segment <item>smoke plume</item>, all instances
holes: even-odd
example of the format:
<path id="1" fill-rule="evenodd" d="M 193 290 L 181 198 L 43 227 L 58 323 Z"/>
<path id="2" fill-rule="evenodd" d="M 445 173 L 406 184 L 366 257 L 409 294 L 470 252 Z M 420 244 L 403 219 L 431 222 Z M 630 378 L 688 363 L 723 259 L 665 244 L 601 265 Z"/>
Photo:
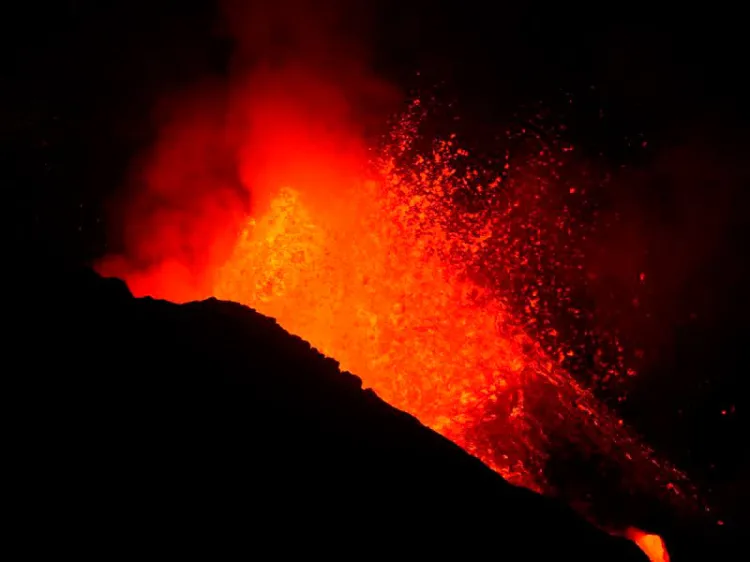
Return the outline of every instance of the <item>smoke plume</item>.
<path id="1" fill-rule="evenodd" d="M 354 188 L 367 159 L 367 139 L 398 98 L 391 86 L 373 74 L 368 65 L 366 9 L 360 2 L 314 2 L 307 0 L 285 0 L 278 3 L 223 1 L 218 35 L 231 42 L 230 70 L 221 78 L 198 76 L 192 86 L 154 100 L 155 141 L 133 165 L 130 183 L 111 205 L 120 250 L 99 263 L 100 273 L 126 278 L 135 294 L 169 295 L 172 300 L 188 300 L 210 296 L 211 271 L 228 255 L 242 219 L 261 210 L 280 188 L 292 186 L 334 211 L 342 189 Z"/>

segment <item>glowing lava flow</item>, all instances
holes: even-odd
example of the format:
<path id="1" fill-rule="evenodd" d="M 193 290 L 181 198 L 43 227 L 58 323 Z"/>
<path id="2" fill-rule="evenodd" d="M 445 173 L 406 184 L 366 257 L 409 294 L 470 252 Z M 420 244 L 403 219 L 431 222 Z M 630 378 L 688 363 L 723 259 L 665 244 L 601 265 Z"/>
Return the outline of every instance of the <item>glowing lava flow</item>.
<path id="1" fill-rule="evenodd" d="M 658 535 L 648 534 L 637 529 L 632 528 L 627 531 L 626 536 L 638 545 L 649 558 L 653 562 L 670 562 L 670 558 L 663 540 Z"/>

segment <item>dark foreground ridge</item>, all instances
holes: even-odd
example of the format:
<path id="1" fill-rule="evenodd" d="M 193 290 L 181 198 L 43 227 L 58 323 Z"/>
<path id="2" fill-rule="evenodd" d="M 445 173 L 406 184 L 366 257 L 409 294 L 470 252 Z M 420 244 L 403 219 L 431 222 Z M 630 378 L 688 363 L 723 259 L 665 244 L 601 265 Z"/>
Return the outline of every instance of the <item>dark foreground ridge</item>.
<path id="1" fill-rule="evenodd" d="M 603 534 L 557 502 L 511 485 L 461 449 L 361 387 L 361 381 L 264 316 L 237 304 L 212 300 L 184 305 L 132 297 L 122 281 L 102 279 L 89 270 L 70 270 L 24 286 L 25 295 L 11 307 L 23 313 L 13 320 L 19 390 L 10 396 L 17 411 L 11 430 L 20 450 L 12 455 L 21 470 L 12 484 L 21 499 L 14 518 L 28 532 L 27 549 L 109 558 L 134 554 L 216 556 L 224 551 L 278 558 L 291 553 L 361 558 L 368 555 L 489 557 L 497 559 L 645 560 L 633 543 Z"/>

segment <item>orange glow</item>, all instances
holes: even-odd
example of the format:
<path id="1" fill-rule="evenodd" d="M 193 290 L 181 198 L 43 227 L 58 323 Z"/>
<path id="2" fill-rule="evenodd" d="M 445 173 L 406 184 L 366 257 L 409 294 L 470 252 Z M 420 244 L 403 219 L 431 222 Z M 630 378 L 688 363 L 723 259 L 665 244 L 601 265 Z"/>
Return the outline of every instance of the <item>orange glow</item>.
<path id="1" fill-rule="evenodd" d="M 461 215 L 453 201 L 465 181 L 457 178 L 456 163 L 465 153 L 450 139 L 435 143 L 430 153 L 409 156 L 416 124 L 413 114 L 403 118 L 367 180 L 329 190 L 339 199 L 336 205 L 320 201 L 321 186 L 280 186 L 264 213 L 247 221 L 229 258 L 213 274 L 213 295 L 242 303 L 278 320 L 290 332 L 301 335 L 326 355 L 336 358 L 344 369 L 355 373 L 389 403 L 414 415 L 479 458 L 513 482 L 538 490 L 546 490 L 545 467 L 554 440 L 571 439 L 591 453 L 604 451 L 608 457 L 621 457 L 624 465 L 636 466 L 625 485 L 636 486 L 638 480 L 680 479 L 682 475 L 660 463 L 603 405 L 559 366 L 569 352 L 562 347 L 549 353 L 529 335 L 502 293 L 471 278 L 470 260 L 495 245 L 502 214 L 491 219 L 485 214 Z M 325 175 L 311 167 L 311 179 Z M 499 184 L 484 186 L 501 194 Z"/>
<path id="2" fill-rule="evenodd" d="M 160 246 L 159 236 L 171 235 L 161 222 L 148 241 L 161 250 L 146 269 L 133 260 L 111 258 L 100 266 L 102 273 L 123 276 L 135 293 L 182 301 L 209 296 L 239 302 L 271 317 L 358 376 L 389 403 L 413 415 L 495 469 L 509 481 L 546 493 L 558 493 L 547 477 L 548 460 L 558 446 L 574 446 L 584 458 L 606 458 L 622 469 L 621 487 L 667 497 L 678 496 L 686 483 L 683 474 L 659 459 L 615 415 L 565 369 L 566 362 L 575 352 L 560 339 L 554 348 L 537 337 L 541 331 L 554 340 L 559 334 L 550 326 L 534 326 L 534 315 L 542 305 L 543 277 L 524 281 L 527 297 L 520 311 L 518 303 L 501 284 L 486 279 L 476 265 L 491 256 L 494 269 L 512 275 L 527 271 L 536 253 L 546 251 L 539 226 L 528 216 L 519 227 L 517 215 L 526 208 L 500 176 L 488 177 L 470 168 L 459 173 L 467 155 L 452 136 L 432 142 L 427 150 L 416 146 L 420 114 L 418 101 L 401 119 L 377 156 L 364 159 L 365 150 L 341 131 L 328 132 L 306 113 L 301 114 L 273 93 L 250 110 L 252 139 L 241 138 L 237 152 L 241 180 L 251 193 L 253 211 L 239 222 L 237 238 L 226 244 L 226 233 L 237 208 L 199 206 L 196 211 L 201 226 L 215 220 L 220 249 L 199 260 L 180 260 L 170 249 L 185 247 L 171 240 Z M 467 210 L 458 201 L 468 188 L 488 202 L 482 209 Z M 190 235 L 190 244 L 214 243 L 210 230 L 204 229 Z M 157 148 L 154 168 L 167 167 L 157 181 L 179 164 L 164 159 Z M 527 198 L 538 201 L 533 185 L 523 184 Z M 553 217 L 554 228 L 562 229 L 561 222 Z"/>
<path id="3" fill-rule="evenodd" d="M 658 535 L 646 533 L 637 529 L 632 528 L 627 531 L 627 537 L 635 542 L 647 556 L 651 562 L 670 562 L 670 558 L 663 540 Z"/>

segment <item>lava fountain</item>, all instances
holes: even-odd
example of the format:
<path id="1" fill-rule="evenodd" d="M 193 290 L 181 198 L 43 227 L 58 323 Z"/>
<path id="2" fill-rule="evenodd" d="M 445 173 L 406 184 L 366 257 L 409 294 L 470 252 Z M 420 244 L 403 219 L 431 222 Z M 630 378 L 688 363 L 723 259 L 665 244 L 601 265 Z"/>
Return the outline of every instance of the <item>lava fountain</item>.
<path id="1" fill-rule="evenodd" d="M 212 274 L 214 296 L 246 304 L 273 318 L 357 375 L 388 402 L 412 414 L 487 463 L 511 481 L 538 490 L 546 490 L 545 468 L 554 442 L 564 437 L 592 453 L 621 458 L 628 486 L 661 485 L 673 491 L 684 476 L 661 461 L 627 429 L 621 421 L 559 365 L 571 353 L 562 346 L 551 354 L 526 331 L 512 304 L 490 283 L 477 280 L 471 267 L 473 256 L 487 255 L 487 248 L 497 244 L 506 215 L 496 207 L 482 212 L 465 212 L 455 200 L 460 190 L 465 189 L 467 179 L 457 175 L 456 162 L 464 153 L 452 139 L 436 142 L 428 155 L 411 156 L 417 121 L 418 102 L 397 125 L 383 154 L 374 163 L 373 177 L 343 191 L 346 205 L 330 206 L 307 200 L 305 187 L 281 186 L 263 215 L 248 219 L 228 260 Z M 508 194 L 499 180 L 477 188 L 506 199 Z M 517 203 L 508 200 L 509 212 Z M 515 267 L 510 256 L 505 266 Z"/>
<path id="2" fill-rule="evenodd" d="M 684 475 L 654 454 L 619 418 L 564 368 L 574 351 L 562 341 L 551 347 L 529 323 L 547 278 L 527 279 L 525 313 L 503 284 L 487 275 L 487 271 L 526 272 L 533 257 L 545 251 L 540 226 L 525 216 L 523 229 L 508 228 L 523 206 L 518 194 L 540 201 L 538 189 L 524 180 L 513 183 L 511 165 L 495 176 L 461 164 L 466 155 L 453 136 L 431 142 L 428 149 L 418 146 L 418 131 L 425 112 L 417 100 L 401 118 L 359 176 L 326 173 L 327 160 L 307 156 L 295 170 L 292 182 L 269 187 L 266 201 L 242 220 L 238 235 L 220 261 L 202 262 L 201 274 L 211 295 L 245 304 L 274 319 L 355 374 L 392 405 L 410 413 L 486 463 L 511 482 L 552 495 L 560 491 L 548 476 L 550 459 L 560 449 L 575 449 L 584 459 L 605 459 L 607 466 L 617 466 L 616 488 L 671 501 L 692 493 Z M 183 291 L 182 269 L 171 267 L 161 255 L 158 267 L 145 271 L 121 261 L 103 261 L 101 272 L 125 277 L 134 292 L 180 301 L 194 296 Z M 583 493 L 572 501 L 585 514 L 592 516 Z M 609 520 L 603 524 L 624 531 L 630 522 Z M 462 203 L 467 193 L 481 206 Z M 325 190 L 319 183 L 339 182 Z M 558 216 L 549 223 L 562 229 Z"/>

